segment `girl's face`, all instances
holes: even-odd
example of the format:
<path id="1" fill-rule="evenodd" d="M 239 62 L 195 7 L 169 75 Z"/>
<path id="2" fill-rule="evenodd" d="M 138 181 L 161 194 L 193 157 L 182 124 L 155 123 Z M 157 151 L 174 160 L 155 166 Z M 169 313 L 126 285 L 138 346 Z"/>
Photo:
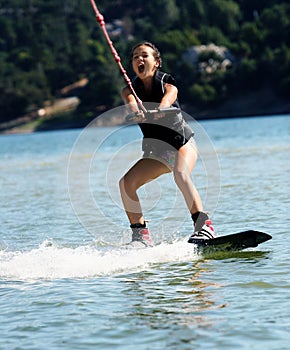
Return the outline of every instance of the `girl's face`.
<path id="1" fill-rule="evenodd" d="M 155 58 L 155 51 L 150 47 L 146 45 L 141 45 L 136 48 L 133 52 L 132 59 L 132 66 L 134 71 L 138 77 L 142 80 L 148 79 L 153 77 L 155 72 L 159 66 L 159 60 Z"/>

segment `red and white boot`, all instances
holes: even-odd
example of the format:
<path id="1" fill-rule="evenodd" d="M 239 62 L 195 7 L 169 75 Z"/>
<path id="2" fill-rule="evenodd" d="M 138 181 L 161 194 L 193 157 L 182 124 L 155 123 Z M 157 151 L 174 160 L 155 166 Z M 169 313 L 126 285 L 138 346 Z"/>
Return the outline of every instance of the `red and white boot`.
<path id="1" fill-rule="evenodd" d="M 142 224 L 133 224 L 130 226 L 132 230 L 132 241 L 128 244 L 134 247 L 142 247 L 140 248 L 146 247 L 150 247 L 154 246 L 153 240 L 152 239 L 148 228 L 147 228 L 145 222 L 142 226 Z"/>

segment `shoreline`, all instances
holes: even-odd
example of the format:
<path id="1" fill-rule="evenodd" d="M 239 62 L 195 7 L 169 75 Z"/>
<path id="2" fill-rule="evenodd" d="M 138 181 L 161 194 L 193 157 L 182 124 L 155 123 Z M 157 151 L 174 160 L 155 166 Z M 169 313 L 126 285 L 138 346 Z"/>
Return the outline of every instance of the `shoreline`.
<path id="1" fill-rule="evenodd" d="M 39 129 L 34 126 L 38 122 L 31 122 L 24 124 L 20 126 L 14 127 L 4 130 L 0 130 L 0 135 L 30 134 L 38 132 L 45 132 L 50 131 L 63 130 L 78 129 L 86 127 L 90 122 L 95 119 L 92 119 L 85 124 L 81 122 L 79 123 L 73 123 L 69 126 L 67 122 L 61 123 L 51 123 L 54 125 L 49 126 L 48 124 L 46 127 Z M 199 117 L 195 117 L 194 120 L 198 121 L 221 120 L 231 119 L 246 118 L 253 118 L 272 117 L 285 116 L 290 115 L 289 111 L 285 112 L 280 112 L 270 113 L 256 114 L 238 115 L 238 114 L 226 116 L 218 116 L 208 115 Z M 126 123 L 109 123 L 105 125 L 95 125 L 95 127 L 107 127 L 121 125 L 126 125 Z"/>
<path id="2" fill-rule="evenodd" d="M 282 115 L 290 114 L 290 100 L 273 94 L 272 90 L 268 87 L 261 88 L 261 90 L 249 93 L 245 95 L 240 95 L 226 101 L 215 108 L 198 110 L 191 105 L 182 104 L 182 110 L 187 114 L 191 116 L 197 121 L 208 120 L 219 120 L 233 118 L 241 118 L 258 117 Z M 54 107 L 51 107 L 50 112 L 42 116 L 36 111 L 16 119 L 0 124 L 0 135 L 15 134 L 22 134 L 42 131 L 61 130 L 81 128 L 85 127 L 92 121 L 108 110 L 103 110 L 94 116 L 86 117 L 77 113 L 77 109 L 71 108 L 71 98 L 61 100 L 62 108 L 60 108 L 60 101 L 56 101 Z M 96 126 L 106 126 L 127 125 L 123 117 L 110 120 L 104 125 L 96 124 Z"/>

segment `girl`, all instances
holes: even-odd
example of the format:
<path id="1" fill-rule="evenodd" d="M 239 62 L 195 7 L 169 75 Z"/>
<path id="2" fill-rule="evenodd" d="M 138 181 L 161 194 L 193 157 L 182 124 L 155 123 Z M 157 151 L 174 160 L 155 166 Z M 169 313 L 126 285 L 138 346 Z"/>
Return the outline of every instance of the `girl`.
<path id="1" fill-rule="evenodd" d="M 180 113 L 164 115 L 164 113 L 157 113 L 153 118 L 139 110 L 136 100 L 129 87 L 125 87 L 122 91 L 122 98 L 132 112 L 136 112 L 136 118 L 143 134 L 143 156 L 122 178 L 119 183 L 122 201 L 132 229 L 132 240 L 131 245 L 152 246 L 153 242 L 145 222 L 137 192 L 141 186 L 168 172 L 173 172 L 175 182 L 183 195 L 194 224 L 194 231 L 188 242 L 198 239 L 210 239 L 215 237 L 214 230 L 212 223 L 207 214 L 203 212 L 201 199 L 191 179 L 191 174 L 197 159 L 197 151 L 192 138 L 193 132 Z M 150 42 L 141 42 L 132 49 L 131 57 L 132 67 L 136 75 L 132 85 L 138 97 L 145 102 L 154 102 L 159 104 L 159 108 L 179 107 L 177 97 L 178 91 L 172 76 L 160 71 L 162 60 L 159 50 Z"/>

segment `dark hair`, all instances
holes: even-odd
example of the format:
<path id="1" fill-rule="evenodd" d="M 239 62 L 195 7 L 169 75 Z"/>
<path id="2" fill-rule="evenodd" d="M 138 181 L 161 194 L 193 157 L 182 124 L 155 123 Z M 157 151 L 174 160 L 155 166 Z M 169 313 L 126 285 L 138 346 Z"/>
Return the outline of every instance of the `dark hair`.
<path id="1" fill-rule="evenodd" d="M 154 55 L 155 59 L 159 61 L 159 68 L 161 68 L 162 64 L 162 60 L 161 55 L 159 51 L 156 46 L 152 43 L 147 41 L 142 41 L 144 42 L 140 42 L 133 47 L 131 51 L 130 59 L 132 62 L 134 50 L 140 46 L 144 45 L 149 47 L 153 49 L 154 51 Z"/>

